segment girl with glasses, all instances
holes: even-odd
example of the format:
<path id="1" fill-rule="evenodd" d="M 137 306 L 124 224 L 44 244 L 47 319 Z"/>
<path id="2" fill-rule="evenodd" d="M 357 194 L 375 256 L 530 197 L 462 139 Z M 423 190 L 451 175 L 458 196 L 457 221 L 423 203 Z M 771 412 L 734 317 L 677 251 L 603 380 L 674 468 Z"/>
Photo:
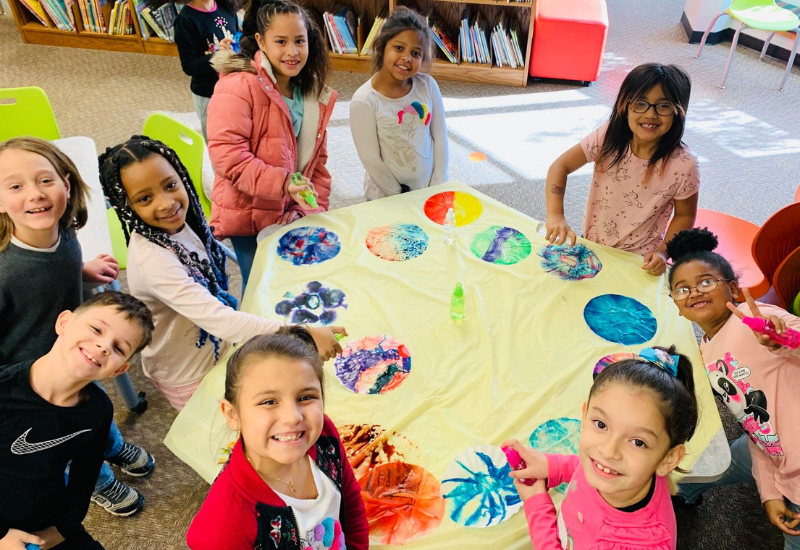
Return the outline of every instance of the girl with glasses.
<path id="1" fill-rule="evenodd" d="M 547 210 L 546 237 L 553 244 L 575 244 L 576 235 L 564 217 L 564 197 L 568 175 L 590 162 L 595 163 L 583 226 L 583 236 L 589 240 L 644 256 L 643 269 L 654 275 L 662 275 L 666 269 L 665 243 L 680 230 L 692 228 L 695 220 L 700 180 L 697 160 L 682 140 L 692 83 L 687 74 L 678 66 L 649 63 L 637 67 L 628 74 L 622 84 L 609 121 L 560 156 L 549 168 L 545 188 Z"/>
<path id="2" fill-rule="evenodd" d="M 708 229 L 693 229 L 679 232 L 667 245 L 666 252 L 675 263 L 669 274 L 670 293 L 682 316 L 697 324 L 704 332 L 700 348 L 712 388 L 741 424 L 746 434 L 731 443 L 731 465 L 721 479 L 709 484 L 681 484 L 674 503 L 679 506 L 698 505 L 704 492 L 714 486 L 755 482 L 769 520 L 784 533 L 785 549 L 800 549 L 800 504 L 800 464 L 800 427 L 797 421 L 800 411 L 797 395 L 800 384 L 800 350 L 782 347 L 765 335 L 754 332 L 739 320 L 745 316 L 767 318 L 773 322 L 779 334 L 788 327 L 800 330 L 800 319 L 773 305 L 756 303 L 745 288 L 746 303 L 735 305 L 734 301 L 739 291 L 737 277 L 728 261 L 713 251 L 717 246 L 718 240 Z"/>

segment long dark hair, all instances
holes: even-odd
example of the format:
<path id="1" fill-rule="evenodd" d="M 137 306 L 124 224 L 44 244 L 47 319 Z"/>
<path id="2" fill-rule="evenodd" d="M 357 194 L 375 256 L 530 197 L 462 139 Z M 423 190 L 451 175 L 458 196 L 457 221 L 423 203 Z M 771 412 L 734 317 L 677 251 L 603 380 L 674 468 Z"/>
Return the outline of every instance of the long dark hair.
<path id="1" fill-rule="evenodd" d="M 217 7 L 230 14 L 236 16 L 237 12 L 241 9 L 242 5 L 241 0 L 216 0 Z M 176 0 L 175 4 L 187 4 L 192 0 Z M 237 19 L 237 29 L 238 27 L 238 17 Z"/>
<path id="2" fill-rule="evenodd" d="M 677 233 L 666 245 L 666 253 L 673 261 L 673 266 L 668 275 L 668 281 L 671 290 L 675 272 L 681 265 L 695 260 L 703 262 L 717 270 L 725 279 L 738 283 L 738 277 L 728 260 L 719 254 L 714 252 L 718 245 L 718 239 L 708 228 L 694 228 L 687 230 L 683 230 Z"/>
<path id="3" fill-rule="evenodd" d="M 600 166 L 604 161 L 611 160 L 606 170 L 611 169 L 622 161 L 628 152 L 633 135 L 628 123 L 628 112 L 630 104 L 640 99 L 657 84 L 661 85 L 664 95 L 675 107 L 671 128 L 662 136 L 648 164 L 644 184 L 648 181 L 658 162 L 662 162 L 662 170 L 676 150 L 684 146 L 682 141 L 691 90 L 691 81 L 687 73 L 677 65 L 664 65 L 656 63 L 647 63 L 636 67 L 625 78 L 620 88 L 608 125 L 602 147 L 595 161 L 595 166 Z"/>
<path id="4" fill-rule="evenodd" d="M 251 0 L 246 10 L 242 26 L 242 37 L 240 41 L 242 55 L 250 59 L 254 58 L 259 49 L 255 36 L 256 33 L 263 35 L 269 28 L 275 16 L 286 14 L 295 14 L 301 16 L 307 29 L 309 53 L 306 63 L 298 75 L 289 80 L 292 86 L 299 86 L 302 95 L 319 94 L 327 83 L 331 73 L 331 66 L 326 46 L 321 32 L 317 24 L 304 8 L 289 0 Z"/>
<path id="5" fill-rule="evenodd" d="M 219 242 L 215 239 L 205 218 L 196 192 L 187 171 L 175 152 L 160 141 L 137 135 L 125 142 L 107 150 L 99 158 L 101 183 L 106 199 L 115 210 L 120 219 L 127 244 L 132 233 L 138 233 L 150 241 L 174 253 L 186 268 L 193 279 L 204 287 L 223 304 L 236 309 L 238 302 L 228 291 L 229 281 L 226 272 L 226 255 Z M 154 155 L 161 155 L 172 165 L 182 182 L 189 198 L 189 207 L 186 217 L 186 223 L 203 242 L 208 258 L 201 260 L 197 254 L 188 250 L 164 231 L 146 224 L 136 213 L 130 203 L 121 179 L 121 171 L 125 168 L 145 160 Z M 202 347 L 210 338 L 215 350 L 215 360 L 219 359 L 219 339 L 198 327 L 200 332 L 197 347 Z"/>
<path id="6" fill-rule="evenodd" d="M 395 8 L 391 15 L 387 18 L 373 46 L 374 53 L 373 66 L 373 72 L 379 72 L 383 65 L 386 47 L 389 41 L 399 34 L 408 30 L 414 31 L 419 34 L 423 55 L 421 66 L 421 70 L 426 71 L 430 69 L 433 57 L 432 42 L 426 20 L 418 13 L 412 9 L 402 6 Z"/>

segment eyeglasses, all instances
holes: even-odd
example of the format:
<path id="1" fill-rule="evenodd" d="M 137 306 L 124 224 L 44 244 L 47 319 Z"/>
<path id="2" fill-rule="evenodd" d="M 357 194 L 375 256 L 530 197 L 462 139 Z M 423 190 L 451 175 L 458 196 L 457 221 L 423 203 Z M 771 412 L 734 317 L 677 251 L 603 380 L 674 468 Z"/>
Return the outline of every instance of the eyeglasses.
<path id="1" fill-rule="evenodd" d="M 695 287 L 684 286 L 676 288 L 670 292 L 670 296 L 676 301 L 681 301 L 687 299 L 690 295 L 692 291 L 696 289 L 700 293 L 708 293 L 712 291 L 717 287 L 719 282 L 731 282 L 727 279 L 719 279 L 710 278 L 701 280 Z"/>
<path id="2" fill-rule="evenodd" d="M 676 111 L 675 106 L 671 103 L 666 102 L 664 103 L 652 104 L 642 99 L 630 102 L 630 108 L 634 113 L 643 114 L 648 112 L 651 107 L 653 107 L 659 116 L 670 116 L 674 115 Z"/>

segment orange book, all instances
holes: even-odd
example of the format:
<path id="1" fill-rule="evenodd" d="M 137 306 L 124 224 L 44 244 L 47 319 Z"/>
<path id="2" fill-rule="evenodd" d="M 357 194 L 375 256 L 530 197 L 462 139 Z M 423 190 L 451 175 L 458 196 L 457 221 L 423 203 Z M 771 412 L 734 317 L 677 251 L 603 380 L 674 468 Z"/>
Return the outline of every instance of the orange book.
<path id="1" fill-rule="evenodd" d="M 25 6 L 44 26 L 52 28 L 52 24 L 48 22 L 47 17 L 39 1 L 40 0 L 20 0 L 23 6 Z"/>

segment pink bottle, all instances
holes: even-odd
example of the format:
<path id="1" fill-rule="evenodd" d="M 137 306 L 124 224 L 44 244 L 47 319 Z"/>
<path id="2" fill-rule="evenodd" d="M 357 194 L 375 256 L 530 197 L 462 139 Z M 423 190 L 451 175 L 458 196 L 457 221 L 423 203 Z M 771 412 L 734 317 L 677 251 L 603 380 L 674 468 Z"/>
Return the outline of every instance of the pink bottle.
<path id="1" fill-rule="evenodd" d="M 766 335 L 774 342 L 783 346 L 793 349 L 800 347 L 800 332 L 790 328 L 788 326 L 783 334 L 778 334 L 772 321 L 768 319 L 749 317 L 745 316 L 742 320 L 743 323 L 756 332 Z"/>
<path id="2" fill-rule="evenodd" d="M 517 451 L 510 447 L 502 447 L 502 450 L 506 456 L 508 462 L 512 469 L 513 470 L 521 470 L 526 468 L 527 466 L 525 462 L 521 457 Z M 529 479 L 520 479 L 519 481 L 524 484 L 530 486 L 534 484 L 535 480 Z"/>

